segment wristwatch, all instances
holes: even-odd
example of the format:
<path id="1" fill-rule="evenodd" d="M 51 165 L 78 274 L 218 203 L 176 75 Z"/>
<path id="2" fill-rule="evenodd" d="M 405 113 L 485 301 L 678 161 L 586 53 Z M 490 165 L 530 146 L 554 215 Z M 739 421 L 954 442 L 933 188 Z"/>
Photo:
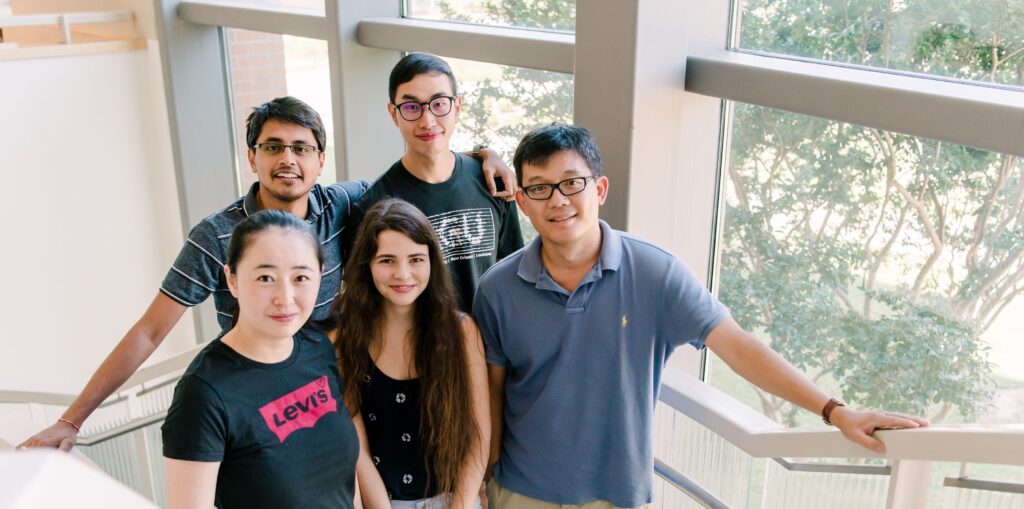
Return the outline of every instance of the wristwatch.
<path id="1" fill-rule="evenodd" d="M 473 148 L 472 153 L 472 157 L 476 159 L 482 159 L 481 152 L 484 149 L 488 148 L 488 145 L 484 144 L 476 144 Z"/>
<path id="2" fill-rule="evenodd" d="M 833 425 L 830 419 L 831 414 L 833 410 L 837 407 L 842 406 L 846 406 L 844 403 L 834 398 L 830 398 L 828 402 L 825 405 L 821 413 L 824 423 L 828 425 Z"/>

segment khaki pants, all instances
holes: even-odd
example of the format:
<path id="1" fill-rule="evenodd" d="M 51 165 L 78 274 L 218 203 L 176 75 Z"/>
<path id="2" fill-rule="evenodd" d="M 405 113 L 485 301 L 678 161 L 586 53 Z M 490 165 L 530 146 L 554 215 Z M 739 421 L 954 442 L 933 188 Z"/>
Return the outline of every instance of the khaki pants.
<path id="1" fill-rule="evenodd" d="M 525 496 L 502 487 L 493 477 L 487 484 L 488 509 L 621 509 L 604 500 L 597 500 L 581 504 L 559 504 L 540 500 Z M 647 509 L 647 504 L 636 509 Z"/>

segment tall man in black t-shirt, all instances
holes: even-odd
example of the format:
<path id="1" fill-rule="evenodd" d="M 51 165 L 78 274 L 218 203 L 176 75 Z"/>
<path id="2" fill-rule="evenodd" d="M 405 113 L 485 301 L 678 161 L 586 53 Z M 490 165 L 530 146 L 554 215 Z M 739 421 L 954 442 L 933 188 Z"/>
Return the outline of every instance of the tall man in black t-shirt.
<path id="1" fill-rule="evenodd" d="M 496 261 L 521 248 L 523 243 L 515 204 L 492 196 L 482 176 L 480 163 L 470 157 L 452 152 L 449 145 L 461 108 L 462 97 L 458 96 L 456 81 L 448 64 L 438 57 L 424 53 L 410 53 L 397 63 L 390 74 L 388 111 L 406 143 L 406 153 L 371 186 L 353 208 L 350 224 L 355 226 L 371 206 L 385 197 L 401 198 L 415 205 L 427 216 L 435 230 L 460 300 L 460 308 L 469 313 L 479 277 Z M 357 229 L 350 226 L 343 234 L 346 248 L 352 245 Z"/>

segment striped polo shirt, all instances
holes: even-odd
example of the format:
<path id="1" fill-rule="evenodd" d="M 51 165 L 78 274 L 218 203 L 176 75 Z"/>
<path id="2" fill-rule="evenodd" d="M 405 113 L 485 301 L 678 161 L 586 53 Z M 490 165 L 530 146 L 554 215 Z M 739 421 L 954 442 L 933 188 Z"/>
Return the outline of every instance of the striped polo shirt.
<path id="1" fill-rule="evenodd" d="M 160 291 L 173 300 L 185 306 L 191 307 L 199 304 L 212 294 L 221 330 L 229 330 L 233 324 L 237 301 L 230 293 L 223 271 L 229 239 L 235 226 L 249 215 L 258 211 L 257 198 L 259 182 L 253 184 L 248 193 L 224 209 L 209 216 L 194 226 L 174 263 L 161 284 Z M 352 204 L 362 196 L 369 184 L 362 181 L 337 183 L 324 187 L 316 183 L 309 193 L 309 205 L 306 219 L 320 238 L 324 255 L 324 266 L 320 288 L 311 321 L 326 319 L 332 301 L 339 291 L 342 266 L 344 262 L 339 236 L 346 226 Z"/>

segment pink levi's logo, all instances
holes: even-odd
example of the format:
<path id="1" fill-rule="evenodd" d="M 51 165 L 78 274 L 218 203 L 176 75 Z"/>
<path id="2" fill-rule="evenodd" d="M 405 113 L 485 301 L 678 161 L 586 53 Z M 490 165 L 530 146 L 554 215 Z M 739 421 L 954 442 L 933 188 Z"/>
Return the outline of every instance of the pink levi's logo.
<path id="1" fill-rule="evenodd" d="M 259 411 L 269 428 L 277 437 L 282 444 L 291 433 L 300 429 L 313 427 L 321 417 L 329 413 L 337 411 L 337 402 L 333 396 L 326 376 L 322 376 L 306 385 L 262 407 Z"/>

